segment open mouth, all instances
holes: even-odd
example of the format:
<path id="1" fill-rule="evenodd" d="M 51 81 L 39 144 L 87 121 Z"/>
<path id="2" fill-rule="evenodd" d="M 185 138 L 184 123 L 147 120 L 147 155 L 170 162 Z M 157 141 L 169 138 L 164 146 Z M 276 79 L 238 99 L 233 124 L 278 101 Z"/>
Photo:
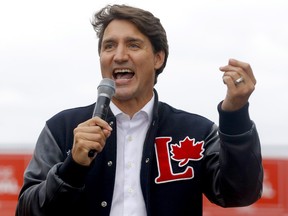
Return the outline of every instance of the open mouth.
<path id="1" fill-rule="evenodd" d="M 127 79 L 132 79 L 134 77 L 135 73 L 129 69 L 117 69 L 113 71 L 113 77 L 115 80 L 124 79 L 129 80 Z"/>

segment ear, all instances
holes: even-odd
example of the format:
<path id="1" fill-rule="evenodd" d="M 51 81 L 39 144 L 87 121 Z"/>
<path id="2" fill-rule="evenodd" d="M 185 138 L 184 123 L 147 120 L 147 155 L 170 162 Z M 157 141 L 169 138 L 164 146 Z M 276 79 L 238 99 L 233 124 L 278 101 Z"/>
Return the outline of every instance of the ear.
<path id="1" fill-rule="evenodd" d="M 156 53 L 154 57 L 154 66 L 155 70 L 159 69 L 163 64 L 165 59 L 165 55 L 164 51 L 160 51 Z"/>

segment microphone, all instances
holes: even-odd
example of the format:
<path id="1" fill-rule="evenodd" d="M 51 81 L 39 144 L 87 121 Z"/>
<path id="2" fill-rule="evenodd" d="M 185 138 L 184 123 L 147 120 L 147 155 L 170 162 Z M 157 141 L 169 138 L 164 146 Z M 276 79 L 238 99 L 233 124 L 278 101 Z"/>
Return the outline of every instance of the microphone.
<path id="1" fill-rule="evenodd" d="M 92 117 L 98 116 L 99 117 L 105 121 L 108 113 L 110 101 L 115 92 L 115 82 L 111 79 L 107 78 L 103 78 L 97 88 L 98 92 L 98 95 L 96 104 L 94 108 L 93 115 Z M 88 152 L 88 156 L 90 157 L 94 157 L 96 151 L 95 150 L 91 150 Z"/>

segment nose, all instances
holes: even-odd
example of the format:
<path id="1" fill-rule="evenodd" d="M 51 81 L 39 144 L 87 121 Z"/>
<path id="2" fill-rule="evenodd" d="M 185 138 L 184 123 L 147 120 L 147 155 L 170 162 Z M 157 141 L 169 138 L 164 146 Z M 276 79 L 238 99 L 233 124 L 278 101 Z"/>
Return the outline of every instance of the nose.
<path id="1" fill-rule="evenodd" d="M 114 57 L 114 61 L 118 63 L 124 62 L 128 60 L 128 53 L 126 48 L 124 47 L 126 46 L 120 45 L 119 45 L 115 51 Z"/>

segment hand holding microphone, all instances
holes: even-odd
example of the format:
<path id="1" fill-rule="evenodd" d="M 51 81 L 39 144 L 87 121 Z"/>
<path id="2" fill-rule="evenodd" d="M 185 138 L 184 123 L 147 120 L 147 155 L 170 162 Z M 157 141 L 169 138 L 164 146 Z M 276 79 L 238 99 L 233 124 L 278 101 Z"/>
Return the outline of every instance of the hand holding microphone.
<path id="1" fill-rule="evenodd" d="M 109 106 L 111 99 L 115 92 L 115 83 L 112 79 L 104 78 L 100 83 L 97 89 L 98 89 L 98 96 L 96 104 L 94 109 L 93 116 L 93 117 L 97 116 L 106 121 L 107 114 L 109 109 Z M 93 149 L 88 152 L 88 156 L 90 157 L 94 157 L 95 153 L 95 149 L 94 151 Z"/>
<path id="2" fill-rule="evenodd" d="M 101 152 L 105 145 L 106 139 L 109 136 L 112 129 L 106 121 L 107 114 L 109 109 L 109 106 L 111 99 L 115 92 L 115 85 L 114 81 L 110 79 L 104 78 L 100 83 L 98 87 L 98 95 L 96 104 L 94 109 L 92 118 L 78 125 L 78 127 L 74 129 L 74 142 L 72 150 L 72 154 L 74 161 L 82 165 L 87 166 L 90 164 L 94 157 L 96 152 Z M 88 157 L 86 156 L 88 151 Z"/>

